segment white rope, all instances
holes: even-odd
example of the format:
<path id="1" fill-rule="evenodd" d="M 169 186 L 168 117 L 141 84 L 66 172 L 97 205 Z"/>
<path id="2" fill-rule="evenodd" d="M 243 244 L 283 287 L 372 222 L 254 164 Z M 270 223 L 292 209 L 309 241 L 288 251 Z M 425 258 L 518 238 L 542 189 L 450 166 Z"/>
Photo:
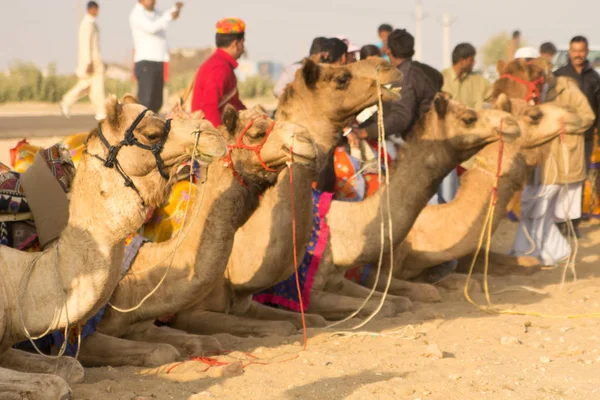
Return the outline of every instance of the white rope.
<path id="1" fill-rule="evenodd" d="M 389 191 L 389 178 L 390 172 L 387 157 L 387 148 L 384 141 L 385 131 L 383 120 L 383 115 L 382 96 L 379 71 L 379 66 L 377 69 L 377 80 L 378 102 L 379 111 L 378 116 L 378 156 L 377 160 L 378 174 L 378 181 L 381 185 L 382 170 L 381 166 L 382 156 L 381 152 L 382 146 L 384 151 L 384 160 L 386 171 L 385 178 L 386 184 L 385 191 L 387 195 L 388 217 L 390 245 L 390 267 L 386 289 L 376 310 L 362 323 L 351 329 L 358 329 L 363 326 L 375 317 L 379 312 L 383 306 L 392 279 L 393 265 L 393 243 L 392 228 L 391 211 Z M 380 207 L 380 241 L 381 245 L 376 275 L 375 280 L 370 292 L 356 311 L 345 318 L 328 325 L 327 328 L 331 328 L 350 320 L 356 316 L 366 305 L 370 300 L 376 291 L 380 276 L 383 261 L 385 233 L 384 212 L 383 207 Z"/>
<path id="2" fill-rule="evenodd" d="M 38 354 L 49 359 L 57 359 L 63 356 L 66 350 L 68 335 L 70 324 L 68 313 L 67 300 L 67 296 L 62 284 L 62 279 L 58 262 L 58 240 L 54 248 L 54 271 L 55 283 L 61 296 L 67 323 L 64 329 L 64 340 L 57 356 L 51 356 L 43 353 L 37 346 L 35 341 L 47 335 L 53 330 L 54 326 L 58 325 L 63 311 L 57 302 L 52 319 L 47 329 L 41 335 L 35 336 L 31 335 L 25 323 L 23 312 L 23 302 L 27 289 L 28 284 L 34 269 L 41 257 L 51 249 L 45 250 L 35 257 L 27 267 L 22 276 L 19 288 L 19 294 L 17 300 L 17 306 L 21 327 L 25 335 Z"/>

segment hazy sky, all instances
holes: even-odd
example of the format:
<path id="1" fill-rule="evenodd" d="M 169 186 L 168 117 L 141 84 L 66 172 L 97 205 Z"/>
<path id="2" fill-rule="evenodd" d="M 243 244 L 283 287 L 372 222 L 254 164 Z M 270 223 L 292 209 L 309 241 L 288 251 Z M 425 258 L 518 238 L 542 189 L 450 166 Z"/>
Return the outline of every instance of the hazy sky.
<path id="1" fill-rule="evenodd" d="M 397 27 L 406 28 L 414 34 L 414 0 L 187 0 L 180 19 L 172 23 L 168 33 L 170 47 L 206 47 L 213 44 L 215 22 L 222 17 L 238 16 L 247 22 L 247 50 L 254 61 L 271 60 L 289 63 L 306 55 L 313 36 L 345 35 L 359 45 L 377 42 L 377 25 L 386 21 Z M 442 65 L 442 33 L 440 22 L 443 11 L 448 10 L 456 20 L 451 30 L 451 45 L 467 40 L 479 48 L 489 36 L 499 32 L 520 29 L 528 43 L 536 45 L 549 39 L 558 45 L 565 44 L 575 34 L 585 34 L 592 44 L 600 45 L 600 0 L 423 0 L 424 9 L 428 16 L 423 25 L 424 36 L 423 53 L 425 62 L 437 67 Z M 84 11 L 86 0 L 0 0 L 0 70 L 4 70 L 13 59 L 28 60 L 42 66 L 54 60 L 60 72 L 70 72 L 75 68 L 78 18 Z M 99 26 L 104 60 L 122 62 L 130 60 L 133 45 L 127 17 L 136 0 L 98 0 L 100 7 Z M 158 0 L 157 7 L 164 10 L 172 5 L 172 1 Z"/>

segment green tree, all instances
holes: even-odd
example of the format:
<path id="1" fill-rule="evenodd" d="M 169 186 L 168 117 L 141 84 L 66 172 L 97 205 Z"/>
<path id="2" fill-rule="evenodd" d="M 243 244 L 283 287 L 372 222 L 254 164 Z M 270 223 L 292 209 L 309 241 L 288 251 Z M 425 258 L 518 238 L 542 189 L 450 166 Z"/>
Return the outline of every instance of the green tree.
<path id="1" fill-rule="evenodd" d="M 510 41 L 510 36 L 506 32 L 502 32 L 489 38 L 482 47 L 480 51 L 481 55 L 481 59 L 483 63 L 486 67 L 497 64 L 496 63 L 500 60 L 504 59 L 507 45 Z"/>

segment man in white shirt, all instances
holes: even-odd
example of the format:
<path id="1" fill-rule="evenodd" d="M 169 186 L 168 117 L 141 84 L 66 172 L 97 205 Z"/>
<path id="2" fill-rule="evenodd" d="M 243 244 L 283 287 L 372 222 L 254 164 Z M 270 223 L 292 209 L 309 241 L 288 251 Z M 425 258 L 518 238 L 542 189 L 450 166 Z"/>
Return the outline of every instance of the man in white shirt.
<path id="1" fill-rule="evenodd" d="M 138 0 L 130 15 L 130 25 L 132 32 L 135 52 L 134 57 L 135 66 L 134 71 L 138 84 L 138 101 L 149 109 L 158 113 L 163 104 L 164 74 L 164 63 L 168 61 L 169 56 L 166 37 L 166 30 L 170 22 L 177 19 L 183 6 L 183 2 L 177 2 L 173 8 L 162 14 L 155 10 L 156 0 Z"/>
<path id="2" fill-rule="evenodd" d="M 87 3 L 87 13 L 80 24 L 78 42 L 78 61 L 76 72 L 79 80 L 75 86 L 66 93 L 60 103 L 60 107 L 64 116 L 68 118 L 70 114 L 70 107 L 80 99 L 87 95 L 89 96 L 95 111 L 95 116 L 97 120 L 104 119 L 105 115 L 104 100 L 105 100 L 104 83 L 104 65 L 100 54 L 99 41 L 99 32 L 95 21 L 99 11 L 99 6 L 94 0 Z"/>

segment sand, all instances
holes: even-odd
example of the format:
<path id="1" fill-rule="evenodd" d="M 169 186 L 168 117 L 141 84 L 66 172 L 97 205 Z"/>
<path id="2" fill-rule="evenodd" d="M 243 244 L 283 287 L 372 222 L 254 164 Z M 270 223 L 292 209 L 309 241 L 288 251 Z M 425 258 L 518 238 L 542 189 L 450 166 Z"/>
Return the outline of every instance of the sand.
<path id="1" fill-rule="evenodd" d="M 300 352 L 302 336 L 243 339 L 234 350 L 247 351 L 262 360 L 272 360 L 268 365 L 250 365 L 241 370 L 235 359 L 249 359 L 242 353 L 217 359 L 232 363 L 225 367 L 214 367 L 203 373 L 207 366 L 199 362 L 188 362 L 165 374 L 166 367 L 159 371 L 140 368 L 87 368 L 85 382 L 73 386 L 74 398 L 81 399 L 413 399 L 600 399 L 600 322 L 596 319 L 549 319 L 526 316 L 491 315 L 477 310 L 463 299 L 461 291 L 444 291 L 442 304 L 415 304 L 414 310 L 392 318 L 376 320 L 362 330 L 348 336 L 336 336 L 334 329 L 309 329 L 308 349 Z M 523 311 L 532 310 L 555 315 L 600 312 L 600 281 L 597 271 L 599 264 L 600 225 L 588 225 L 584 230 L 586 238 L 581 240 L 577 282 L 568 281 L 560 292 L 561 270 L 546 270 L 530 276 L 490 277 L 490 291 L 494 293 L 510 287 L 524 286 L 529 288 L 492 295 L 493 303 L 503 308 Z M 496 249 L 505 249 L 510 244 L 516 225 L 507 221 L 503 223 L 494 239 Z M 477 294 L 475 300 L 484 303 L 483 295 Z"/>

